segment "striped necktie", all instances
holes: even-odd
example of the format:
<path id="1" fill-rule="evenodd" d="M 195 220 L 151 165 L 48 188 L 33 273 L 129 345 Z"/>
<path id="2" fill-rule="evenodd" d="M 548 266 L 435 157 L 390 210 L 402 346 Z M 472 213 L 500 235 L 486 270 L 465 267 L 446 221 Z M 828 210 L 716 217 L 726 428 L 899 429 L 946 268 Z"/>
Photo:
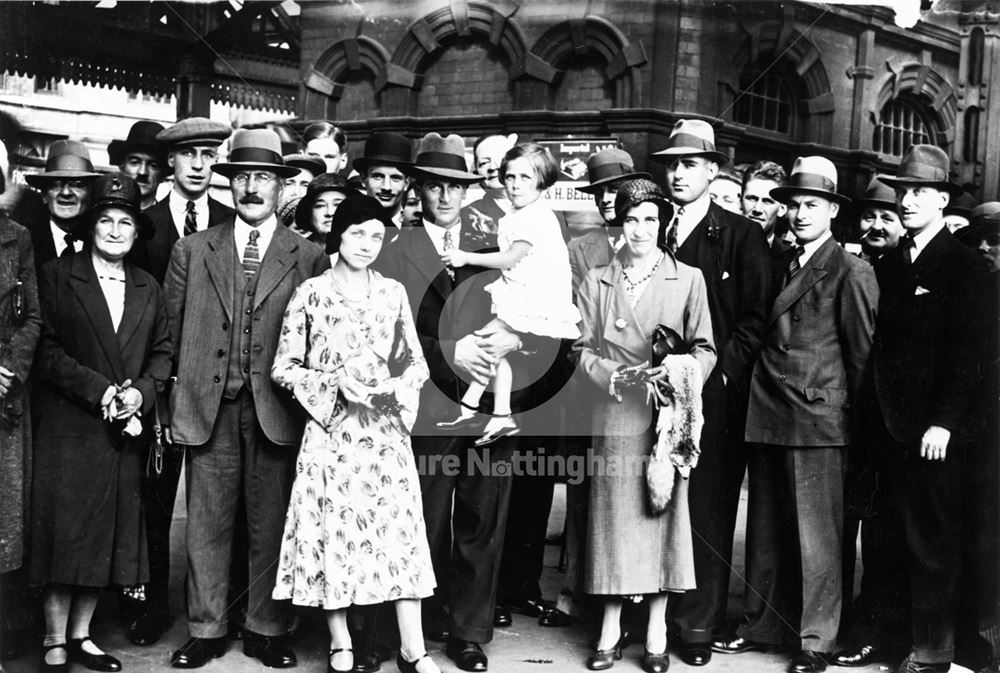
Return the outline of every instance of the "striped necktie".
<path id="1" fill-rule="evenodd" d="M 666 233 L 666 245 L 670 252 L 675 254 L 678 247 L 678 233 L 679 221 L 684 212 L 684 206 L 677 209 Z"/>
<path id="2" fill-rule="evenodd" d="M 259 250 L 257 245 L 257 241 L 260 235 L 258 230 L 252 229 L 249 234 L 249 239 L 244 251 L 242 264 L 247 281 L 251 280 L 257 272 L 260 266 Z"/>
<path id="3" fill-rule="evenodd" d="M 787 267 L 785 285 L 787 285 L 801 268 L 800 258 L 804 253 L 804 247 L 800 245 L 794 247 L 794 253 Z"/>
<path id="4" fill-rule="evenodd" d="M 185 237 L 197 232 L 197 214 L 194 202 L 192 201 L 187 201 L 184 230 L 184 235 Z"/>

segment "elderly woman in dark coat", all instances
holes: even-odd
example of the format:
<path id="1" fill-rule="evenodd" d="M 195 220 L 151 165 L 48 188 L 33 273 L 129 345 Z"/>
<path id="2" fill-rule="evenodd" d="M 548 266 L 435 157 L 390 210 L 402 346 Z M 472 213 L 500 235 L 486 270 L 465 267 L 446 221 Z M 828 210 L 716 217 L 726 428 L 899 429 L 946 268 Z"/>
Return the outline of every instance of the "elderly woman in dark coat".
<path id="1" fill-rule="evenodd" d="M 154 400 L 170 373 L 172 353 L 162 292 L 152 276 L 124 261 L 138 235 L 150 235 L 152 225 L 139 213 L 140 193 L 134 180 L 117 172 L 95 180 L 86 219 L 86 245 L 79 254 L 54 260 L 42 268 L 38 282 L 43 325 L 36 361 L 41 383 L 36 399 L 37 429 L 32 500 L 31 582 L 44 586 L 45 639 L 40 670 L 66 670 L 70 658 L 92 670 L 121 671 L 121 663 L 98 648 L 88 636 L 99 589 L 111 585 L 133 585 L 148 581 L 147 551 L 139 492 L 141 474 L 152 438 Z"/>
<path id="2" fill-rule="evenodd" d="M 687 479 L 674 479 L 667 511 L 654 514 L 642 465 L 656 443 L 653 409 L 645 386 L 623 387 L 622 371 L 651 361 L 651 339 L 659 324 L 671 329 L 683 339 L 696 386 L 707 378 L 716 361 L 705 282 L 700 271 L 677 261 L 670 252 L 656 245 L 661 220 L 669 219 L 671 210 L 658 186 L 646 179 L 622 182 L 616 199 L 617 225 L 622 227 L 625 244 L 608 266 L 591 269 L 578 291 L 578 305 L 583 318 L 582 335 L 574 348 L 584 375 L 596 386 L 593 419 L 594 451 L 609 469 L 591 476 L 584 590 L 605 599 L 604 618 L 596 652 L 586 662 L 591 671 L 609 668 L 621 657 L 620 613 L 625 597 L 645 596 L 649 610 L 643 670 L 652 673 L 664 672 L 668 667 L 665 616 L 668 592 L 679 592 L 695 588 L 694 564 L 687 501 Z M 667 375 L 663 366 L 645 370 L 644 375 L 661 381 Z"/>

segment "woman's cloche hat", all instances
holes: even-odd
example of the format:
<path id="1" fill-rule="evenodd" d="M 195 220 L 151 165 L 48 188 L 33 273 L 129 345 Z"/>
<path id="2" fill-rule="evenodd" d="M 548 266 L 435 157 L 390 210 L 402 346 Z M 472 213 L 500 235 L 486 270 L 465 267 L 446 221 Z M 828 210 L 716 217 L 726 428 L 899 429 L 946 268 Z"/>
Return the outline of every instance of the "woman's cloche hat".
<path id="1" fill-rule="evenodd" d="M 952 198 L 959 196 L 963 190 L 959 185 L 949 180 L 949 171 L 950 161 L 947 154 L 939 147 L 927 144 L 914 144 L 907 149 L 901 161 L 896 175 L 892 176 L 882 175 L 878 176 L 879 180 L 893 188 L 911 185 L 926 186 L 936 188 L 949 193 Z"/>
<path id="2" fill-rule="evenodd" d="M 104 210 L 110 208 L 117 208 L 129 212 L 135 220 L 139 238 L 150 238 L 154 231 L 154 223 L 141 211 L 141 192 L 138 184 L 134 179 L 120 172 L 114 172 L 97 177 L 91 186 L 89 206 L 85 214 L 88 232 L 96 221 L 98 215 Z"/>
<path id="3" fill-rule="evenodd" d="M 716 149 L 714 129 L 709 123 L 702 120 L 692 119 L 682 119 L 675 124 L 668 139 L 668 144 L 666 148 L 655 153 L 650 157 L 655 161 L 662 163 L 670 163 L 679 156 L 701 156 L 721 164 L 728 162 L 728 156 Z"/>
<path id="4" fill-rule="evenodd" d="M 795 194 L 810 194 L 820 196 L 842 204 L 850 204 L 852 199 L 837 193 L 837 187 L 838 179 L 836 167 L 830 160 L 820 156 L 805 156 L 796 158 L 786 185 L 770 190 L 771 197 L 783 203 L 787 203 L 790 197 Z"/>
<path id="5" fill-rule="evenodd" d="M 41 189 L 47 189 L 52 181 L 62 179 L 71 179 L 88 181 L 96 178 L 100 175 L 94 171 L 88 150 L 82 143 L 71 140 L 57 140 L 50 145 L 44 172 L 25 175 L 25 179 L 29 185 Z"/>
<path id="6" fill-rule="evenodd" d="M 295 213 L 295 221 L 298 227 L 305 231 L 312 231 L 312 210 L 318 195 L 330 191 L 338 191 L 349 197 L 357 192 L 350 187 L 346 179 L 339 174 L 325 173 L 315 178 L 309 185 L 306 192 L 299 201 Z"/>
<path id="7" fill-rule="evenodd" d="M 438 132 L 430 132 L 421 139 L 417 155 L 412 168 L 412 173 L 419 178 L 441 178 L 460 184 L 472 184 L 482 181 L 484 177 L 468 171 L 467 166 L 464 140 L 458 134 L 451 134 L 444 138 Z"/>
<path id="8" fill-rule="evenodd" d="M 648 179 L 641 178 L 624 181 L 620 184 L 615 201 L 615 225 L 620 227 L 626 213 L 633 207 L 647 201 L 653 202 L 662 208 L 668 209 L 672 215 L 673 208 L 661 189 L 657 184 Z"/>
<path id="9" fill-rule="evenodd" d="M 240 172 L 258 170 L 274 172 L 279 178 L 286 178 L 298 175 L 300 168 L 285 165 L 281 151 L 280 137 L 274 132 L 267 129 L 240 129 L 234 135 L 227 162 L 213 164 L 210 169 L 228 178 Z"/>
<path id="10" fill-rule="evenodd" d="M 640 178 L 651 179 L 651 175 L 644 172 L 635 172 L 633 161 L 630 153 L 618 148 L 608 148 L 590 155 L 587 160 L 587 166 L 589 185 L 575 188 L 582 192 L 592 194 L 597 193 L 603 187 L 611 183 Z"/>

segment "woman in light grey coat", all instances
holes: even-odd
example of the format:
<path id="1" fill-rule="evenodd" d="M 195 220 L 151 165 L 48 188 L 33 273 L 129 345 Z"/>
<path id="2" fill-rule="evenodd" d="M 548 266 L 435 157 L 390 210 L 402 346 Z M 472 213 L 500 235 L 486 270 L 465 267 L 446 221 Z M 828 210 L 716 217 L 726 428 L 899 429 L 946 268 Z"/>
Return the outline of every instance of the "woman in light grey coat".
<path id="1" fill-rule="evenodd" d="M 671 253 L 655 245 L 661 220 L 669 221 L 671 210 L 658 186 L 648 180 L 634 180 L 622 183 L 615 206 L 626 243 L 608 266 L 591 269 L 580 288 L 578 301 L 583 320 L 582 336 L 574 348 L 585 376 L 596 386 L 594 417 L 595 455 L 602 459 L 595 474 L 591 474 L 585 591 L 606 597 L 604 619 L 596 653 L 586 661 L 591 670 L 610 668 L 621 655 L 619 618 L 624 598 L 643 595 L 648 599 L 649 614 L 643 670 L 664 671 L 668 665 L 665 616 L 668 592 L 681 592 L 696 587 L 687 499 L 687 480 L 675 479 L 670 506 L 660 515 L 651 511 L 643 465 L 655 442 L 655 410 L 647 398 L 646 386 L 621 387 L 621 370 L 651 361 L 651 337 L 658 324 L 669 327 L 682 337 L 706 380 L 716 360 L 705 283 L 700 271 L 676 261 Z M 658 379 L 666 376 L 660 367 L 646 372 Z"/>

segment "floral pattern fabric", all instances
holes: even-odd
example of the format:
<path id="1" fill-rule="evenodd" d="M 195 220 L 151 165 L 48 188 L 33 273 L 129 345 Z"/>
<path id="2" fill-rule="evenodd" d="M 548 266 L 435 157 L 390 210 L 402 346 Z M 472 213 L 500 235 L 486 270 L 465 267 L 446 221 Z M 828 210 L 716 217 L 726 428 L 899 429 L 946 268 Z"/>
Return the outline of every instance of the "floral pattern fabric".
<path id="1" fill-rule="evenodd" d="M 421 496 L 409 436 L 416 414 L 420 389 L 429 376 L 403 286 L 372 271 L 370 296 L 356 303 L 341 295 L 331 270 L 300 285 L 287 306 L 271 377 L 290 392 L 309 414 L 297 462 L 297 472 L 290 499 L 273 597 L 302 605 L 330 609 L 432 595 L 435 583 L 422 513 Z M 394 393 L 399 407 L 395 413 L 378 413 L 366 406 L 347 400 L 338 385 L 347 375 L 370 387 L 373 393 Z"/>

